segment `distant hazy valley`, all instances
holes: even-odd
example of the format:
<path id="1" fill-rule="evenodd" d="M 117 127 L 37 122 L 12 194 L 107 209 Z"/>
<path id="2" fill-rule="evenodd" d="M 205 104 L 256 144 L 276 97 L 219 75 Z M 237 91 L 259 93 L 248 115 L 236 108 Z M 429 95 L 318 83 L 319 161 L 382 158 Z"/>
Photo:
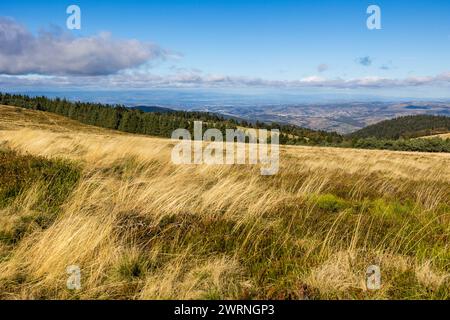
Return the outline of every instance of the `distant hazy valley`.
<path id="1" fill-rule="evenodd" d="M 50 97 L 65 97 L 70 100 L 75 100 L 115 104 L 123 104 L 130 107 L 151 108 L 160 107 L 180 110 L 213 112 L 254 122 L 258 121 L 287 123 L 318 130 L 333 131 L 340 133 L 349 133 L 380 121 L 406 115 L 426 114 L 450 116 L 450 101 L 414 100 L 397 99 L 385 100 L 380 98 L 363 96 L 346 99 L 342 97 L 320 96 L 268 95 L 252 96 L 235 93 L 219 93 L 192 91 L 180 91 L 161 90 L 152 92 L 138 91 L 121 91 L 47 92 L 27 93 L 31 95 L 44 95 Z"/>
<path id="2" fill-rule="evenodd" d="M 450 116 L 450 103 L 419 102 L 399 103 L 377 102 L 347 102 L 349 103 L 325 104 L 274 105 L 252 107 L 242 106 L 228 106 L 224 107 L 216 106 L 211 106 L 200 108 L 190 108 L 197 110 L 214 112 L 241 118 L 248 120 L 271 121 L 285 123 L 289 123 L 309 128 L 330 131 L 335 131 L 341 133 L 349 133 L 360 129 L 366 126 L 388 119 L 395 118 L 401 116 L 422 114 L 445 115 Z"/>

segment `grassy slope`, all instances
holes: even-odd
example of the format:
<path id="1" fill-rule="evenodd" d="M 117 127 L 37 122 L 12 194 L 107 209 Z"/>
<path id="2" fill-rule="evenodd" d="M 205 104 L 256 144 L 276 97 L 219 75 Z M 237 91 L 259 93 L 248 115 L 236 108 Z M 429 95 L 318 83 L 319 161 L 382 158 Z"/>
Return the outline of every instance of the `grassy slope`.
<path id="1" fill-rule="evenodd" d="M 446 116 L 422 115 L 411 115 L 383 121 L 366 127 L 355 132 L 349 135 L 350 137 L 359 138 L 366 138 L 373 137 L 381 139 L 415 138 L 423 136 L 426 136 L 449 133 L 450 129 L 450 117 Z"/>
<path id="2" fill-rule="evenodd" d="M 441 134 L 428 136 L 420 137 L 423 138 L 434 138 L 438 137 L 436 138 L 446 139 L 450 139 L 450 133 L 445 133 L 447 134 Z"/>
<path id="3" fill-rule="evenodd" d="M 280 174 L 263 178 L 256 166 L 175 166 L 170 163 L 171 140 L 122 134 L 86 126 L 49 114 L 0 106 L 0 143 L 4 147 L 46 162 L 52 167 L 60 157 L 82 168 L 82 176 L 72 192 L 64 195 L 65 202 L 57 207 L 57 215 L 48 226 L 32 228 L 17 241 L 0 243 L 0 290 L 3 298 L 186 298 L 190 299 L 205 298 L 350 298 L 354 299 L 449 298 L 450 250 L 450 155 L 326 148 L 282 147 Z M 10 231 L 21 216 L 42 214 L 34 205 L 39 198 L 39 189 L 28 187 L 0 210 L 0 229 Z M 365 273 L 368 265 L 379 264 L 382 272 L 382 289 L 375 291 L 365 289 Z M 66 289 L 66 266 L 77 264 L 82 268 L 82 290 L 74 292 Z"/>

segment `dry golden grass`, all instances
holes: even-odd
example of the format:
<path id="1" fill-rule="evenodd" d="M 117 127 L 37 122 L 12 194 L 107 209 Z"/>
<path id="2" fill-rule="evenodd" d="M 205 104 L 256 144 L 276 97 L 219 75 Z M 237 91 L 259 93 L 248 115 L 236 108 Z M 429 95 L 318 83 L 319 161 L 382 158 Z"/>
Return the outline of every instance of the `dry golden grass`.
<path id="1" fill-rule="evenodd" d="M 0 130 L 7 130 L 23 128 L 34 129 L 46 129 L 55 132 L 66 132 L 80 130 L 84 132 L 97 133 L 106 132 L 106 130 L 92 126 L 85 125 L 62 116 L 45 112 L 37 112 L 32 110 L 11 106 L 0 105 Z M 120 132 L 115 133 L 120 135 Z"/>
<path id="2" fill-rule="evenodd" d="M 450 133 L 444 133 L 446 134 L 442 134 L 427 136 L 422 138 L 433 138 L 437 137 L 443 139 L 449 139 L 450 137 Z"/>
<path id="3" fill-rule="evenodd" d="M 0 145 L 13 150 L 51 159 L 62 158 L 82 164 L 82 179 L 60 209 L 56 220 L 48 228 L 35 228 L 15 245 L 0 245 L 0 285 L 3 298 L 188 299 L 211 298 L 332 299 L 347 298 L 356 299 L 449 298 L 450 250 L 449 246 L 450 226 L 450 155 L 308 147 L 281 147 L 280 172 L 272 177 L 261 177 L 258 166 L 242 165 L 193 165 L 175 166 L 170 160 L 172 140 L 124 134 L 90 127 L 49 114 L 0 106 Z M 32 213 L 37 191 L 31 188 L 1 211 L 5 213 L 0 222 L 1 229 L 11 229 L 19 217 Z M 380 265 L 382 272 L 382 288 L 377 291 L 366 290 L 365 271 L 372 264 Z M 79 265 L 82 271 L 82 289 L 77 291 L 66 290 L 66 268 L 70 265 Z"/>

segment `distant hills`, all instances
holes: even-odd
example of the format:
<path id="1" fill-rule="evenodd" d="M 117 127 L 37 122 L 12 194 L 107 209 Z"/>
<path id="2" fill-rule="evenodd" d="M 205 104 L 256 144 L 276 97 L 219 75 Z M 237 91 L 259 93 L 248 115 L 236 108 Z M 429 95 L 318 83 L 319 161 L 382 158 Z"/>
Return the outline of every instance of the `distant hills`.
<path id="1" fill-rule="evenodd" d="M 300 127 L 337 133 L 345 135 L 381 121 L 409 115 L 425 114 L 450 116 L 450 99 L 426 99 L 386 98 L 378 96 L 339 94 L 326 95 L 318 94 L 307 96 L 299 93 L 289 92 L 268 93 L 264 92 L 241 94 L 240 90 L 227 92 L 208 90 L 185 90 L 180 88 L 176 90 L 155 89 L 148 91 L 141 90 L 97 91 L 30 91 L 21 93 L 36 97 L 43 96 L 51 98 L 64 97 L 70 101 L 94 102 L 104 104 L 118 104 L 128 106 L 159 106 L 176 110 L 197 111 L 220 114 L 225 118 L 232 117 L 237 120 L 243 120 L 253 123 L 257 122 L 292 124 Z"/>
<path id="2" fill-rule="evenodd" d="M 414 115 L 410 116 L 405 116 L 383 121 L 366 127 L 351 134 L 349 136 L 353 138 L 369 138 L 371 137 L 381 139 L 386 139 L 415 138 L 425 136 L 441 134 L 450 132 L 450 117 L 446 116 L 420 115 Z"/>
<path id="3" fill-rule="evenodd" d="M 85 124 L 132 133 L 165 137 L 170 138 L 173 131 L 180 128 L 186 129 L 193 133 L 194 121 L 202 121 L 204 130 L 215 128 L 225 133 L 227 129 L 235 129 L 239 127 L 261 129 L 278 129 L 280 133 L 280 144 L 326 145 L 342 143 L 343 137 L 336 133 L 313 130 L 296 126 L 277 123 L 269 123 L 245 121 L 238 120 L 230 116 L 224 116 L 216 113 L 193 111 L 181 111 L 152 106 L 144 106 L 129 108 L 122 105 L 108 105 L 97 103 L 79 102 L 72 102 L 61 98 L 50 99 L 44 96 L 38 97 L 33 97 L 17 94 L 0 94 L 0 104 L 20 107 L 30 109 L 55 113 L 81 122 Z"/>
<path id="4" fill-rule="evenodd" d="M 197 106 L 195 110 L 231 115 L 248 120 L 257 120 L 261 122 L 270 122 L 287 123 L 316 130 L 333 131 L 343 134 L 349 134 L 365 127 L 382 121 L 410 115 L 416 115 L 423 114 L 443 116 L 450 116 L 450 101 L 423 101 L 393 102 L 374 101 L 350 102 L 343 102 L 312 104 L 263 104 L 251 106 L 229 105 L 222 106 L 218 105 L 210 105 L 203 107 Z M 187 107 L 187 111 L 195 109 Z"/>
<path id="5" fill-rule="evenodd" d="M 249 128 L 260 129 L 278 129 L 280 133 L 279 140 L 280 144 L 293 145 L 322 146 L 373 149 L 383 149 L 401 151 L 439 152 L 450 152 L 450 139 L 442 139 L 438 137 L 427 139 L 413 139 L 421 136 L 434 135 L 450 132 L 450 117 L 442 116 L 419 115 L 402 117 L 374 124 L 349 135 L 342 135 L 335 132 L 316 130 L 285 123 L 238 120 L 228 115 L 224 116 L 216 113 L 196 111 L 180 111 L 152 106 L 143 106 L 132 108 L 128 108 L 122 105 L 106 105 L 98 103 L 74 102 L 59 98 L 51 99 L 44 96 L 36 97 L 14 94 L 0 94 L 0 105 L 7 105 L 42 111 L 52 112 L 86 124 L 125 132 L 170 138 L 174 130 L 182 128 L 193 132 L 195 121 L 202 121 L 204 130 L 215 128 L 225 134 L 227 129 Z"/>

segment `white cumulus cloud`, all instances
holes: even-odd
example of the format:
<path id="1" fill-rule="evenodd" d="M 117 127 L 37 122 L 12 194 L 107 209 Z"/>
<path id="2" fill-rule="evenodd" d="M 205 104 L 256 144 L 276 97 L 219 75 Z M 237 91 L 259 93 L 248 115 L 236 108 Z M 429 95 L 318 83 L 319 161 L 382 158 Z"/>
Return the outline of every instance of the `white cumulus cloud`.
<path id="1" fill-rule="evenodd" d="M 15 75 L 33 74 L 52 75 L 67 75 L 90 76 L 114 74 L 121 70 L 139 66 L 151 60 L 167 56 L 167 52 L 154 44 L 141 42 L 137 40 L 117 40 L 107 33 L 86 37 L 76 37 L 60 31 L 46 32 L 41 32 L 37 35 L 32 34 L 26 27 L 9 18 L 0 17 L 0 74 Z"/>

